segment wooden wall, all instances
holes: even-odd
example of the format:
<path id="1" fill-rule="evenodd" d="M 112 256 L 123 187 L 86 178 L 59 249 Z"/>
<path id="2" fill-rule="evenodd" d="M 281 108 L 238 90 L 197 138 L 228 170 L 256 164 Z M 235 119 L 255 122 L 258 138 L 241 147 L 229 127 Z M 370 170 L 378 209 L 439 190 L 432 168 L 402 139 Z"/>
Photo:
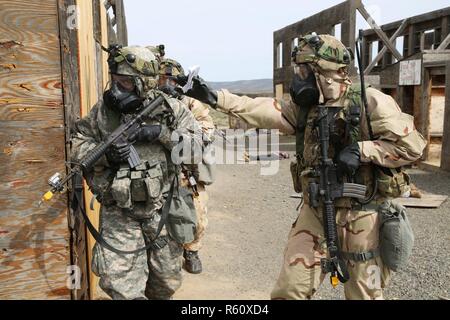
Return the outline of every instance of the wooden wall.
<path id="1" fill-rule="evenodd" d="M 70 299 L 70 292 L 66 285 L 66 268 L 70 263 L 68 226 L 67 221 L 67 197 L 59 196 L 49 204 L 38 208 L 37 204 L 43 193 L 48 189 L 47 179 L 57 171 L 65 172 L 65 139 L 63 102 L 61 86 L 61 67 L 57 4 L 55 0 L 36 0 L 25 2 L 17 0 L 0 0 L 0 192 L 0 299 Z"/>
<path id="2" fill-rule="evenodd" d="M 111 13 L 118 12 L 120 17 L 108 18 L 103 0 L 33 0 L 26 3 L 16 0 L 0 0 L 0 224 L 0 299 L 87 299 L 96 297 L 96 279 L 90 273 L 91 251 L 94 241 L 87 235 L 84 223 L 77 212 L 73 212 L 69 206 L 71 193 L 56 196 L 49 204 L 44 204 L 40 209 L 37 205 L 43 193 L 48 190 L 47 179 L 56 172 L 66 173 L 65 160 L 71 158 L 70 138 L 76 121 L 87 114 L 100 97 L 109 79 L 106 53 L 102 52 L 101 45 L 105 47 L 119 39 L 126 45 L 126 24 L 122 0 L 107 0 Z M 82 274 L 80 289 L 71 291 L 67 286 L 68 275 L 66 271 L 69 265 L 78 265 Z M 98 222 L 98 203 L 89 213 L 94 223 Z M 74 16 L 73 5 L 78 9 L 78 25 L 67 24 Z M 85 195 L 86 205 L 88 209 L 92 195 L 86 190 Z M 111 21 L 116 21 L 118 34 L 114 30 Z"/>

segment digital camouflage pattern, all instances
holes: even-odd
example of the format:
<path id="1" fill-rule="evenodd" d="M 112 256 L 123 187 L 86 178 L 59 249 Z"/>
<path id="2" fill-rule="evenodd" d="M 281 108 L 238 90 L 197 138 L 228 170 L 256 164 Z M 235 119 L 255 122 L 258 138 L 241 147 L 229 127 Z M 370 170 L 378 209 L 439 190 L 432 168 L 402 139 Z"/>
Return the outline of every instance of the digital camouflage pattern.
<path id="1" fill-rule="evenodd" d="M 184 246 L 185 249 L 189 251 L 199 251 L 202 246 L 202 239 L 205 233 L 206 228 L 208 224 L 207 213 L 208 194 L 205 188 L 205 184 L 208 185 L 212 184 L 214 180 L 214 171 L 215 169 L 213 164 L 208 164 L 202 163 L 197 166 L 199 171 L 198 184 L 198 190 L 199 196 L 194 198 L 194 203 L 196 210 L 198 223 L 196 231 L 195 240 L 191 243 Z M 212 141 L 214 137 L 215 128 L 213 120 L 209 113 L 209 107 L 199 101 L 183 95 L 182 101 L 190 110 L 202 129 L 203 133 L 203 138 L 205 147 L 211 146 Z"/>
<path id="2" fill-rule="evenodd" d="M 156 56 L 147 48 L 138 46 L 127 47 L 121 48 L 114 60 L 118 65 L 116 72 L 117 74 L 137 77 L 142 81 L 135 81 L 137 88 L 137 92 L 142 98 L 149 91 L 157 88 L 158 83 L 159 63 Z"/>
<path id="3" fill-rule="evenodd" d="M 180 75 L 185 75 L 184 69 L 183 68 L 180 63 L 175 60 L 167 58 L 161 61 L 160 66 L 160 75 L 164 75 L 172 77 L 176 77 Z"/>
<path id="4" fill-rule="evenodd" d="M 122 250 L 131 250 L 144 246 L 144 241 L 154 236 L 160 216 L 160 212 L 174 176 L 178 171 L 171 158 L 171 151 L 179 140 L 172 141 L 172 132 L 175 131 L 187 141 L 192 140 L 195 148 L 201 148 L 202 143 L 201 130 L 190 111 L 179 100 L 167 97 L 165 105 L 160 107 L 155 117 L 149 118 L 147 124 L 162 124 L 162 133 L 154 143 L 136 142 L 134 146 L 143 162 L 147 161 L 150 167 L 147 181 L 137 180 L 132 183 L 138 183 L 138 188 L 124 188 L 129 182 L 120 182 L 115 195 L 112 191 L 113 185 L 119 180 L 118 169 L 110 165 L 105 157 L 98 162 L 92 172 L 85 174 L 86 182 L 102 205 L 100 216 L 100 230 L 103 237 L 111 244 Z M 162 299 L 169 299 L 181 284 L 181 263 L 182 247 L 171 240 L 169 244 L 161 250 L 131 255 L 119 255 L 96 245 L 93 260 L 93 268 L 100 278 L 100 287 L 114 299 L 133 299 L 137 298 Z M 73 161 L 78 161 L 103 140 L 124 120 L 120 114 L 99 101 L 92 109 L 88 115 L 76 124 L 76 133 L 72 140 L 74 155 Z M 128 194 L 132 194 L 133 210 L 124 210 L 123 207 L 127 208 Z M 134 191 L 141 190 L 142 184 L 146 185 L 145 200 L 139 198 L 143 195 Z M 172 114 L 171 118 L 157 116 L 168 112 Z M 121 199 L 125 201 L 118 206 L 117 200 Z M 152 91 L 148 95 L 154 95 L 157 93 Z M 163 234 L 167 234 L 164 227 Z"/>

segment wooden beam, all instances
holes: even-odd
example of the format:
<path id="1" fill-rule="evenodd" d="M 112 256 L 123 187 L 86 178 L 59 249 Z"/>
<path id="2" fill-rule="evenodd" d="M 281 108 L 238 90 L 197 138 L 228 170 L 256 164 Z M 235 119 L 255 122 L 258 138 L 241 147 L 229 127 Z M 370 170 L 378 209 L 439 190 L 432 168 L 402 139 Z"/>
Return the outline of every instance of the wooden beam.
<path id="1" fill-rule="evenodd" d="M 384 55 L 387 51 L 387 47 L 385 45 L 375 58 L 369 65 L 364 72 L 365 75 L 368 75 L 377 64 L 378 62 Z M 408 19 L 405 19 L 397 30 L 394 34 L 389 40 L 392 45 L 395 46 L 395 41 L 403 32 L 407 26 L 409 22 L 408 23 Z"/>
<path id="2" fill-rule="evenodd" d="M 398 61 L 403 60 L 403 56 L 398 51 L 391 43 L 386 35 L 371 16 L 370 15 L 365 8 L 363 4 L 361 4 L 361 5 L 362 6 L 358 7 L 358 10 L 365 19 L 370 26 L 372 27 L 386 47 L 391 51 Z"/>
<path id="3" fill-rule="evenodd" d="M 116 0 L 115 2 L 116 14 L 117 32 L 117 36 L 119 43 L 120 44 L 124 46 L 128 46 L 128 34 L 126 20 L 125 11 L 124 7 L 123 0 Z"/>
<path id="4" fill-rule="evenodd" d="M 422 123 L 421 124 L 421 131 L 423 135 L 427 142 L 427 145 L 422 158 L 424 161 L 428 160 L 431 139 L 430 132 L 430 118 L 432 89 L 432 79 L 429 70 L 422 65 L 422 77 L 423 81 L 421 90 L 422 94 L 420 105 L 420 111 Z"/>
<path id="5" fill-rule="evenodd" d="M 450 61 L 448 61 L 446 65 L 446 78 L 445 101 L 444 125 L 442 146 L 441 163 L 441 167 L 443 170 L 450 171 Z"/>
<path id="6" fill-rule="evenodd" d="M 449 33 L 436 50 L 436 51 L 440 52 L 438 51 L 444 51 L 450 43 L 450 33 Z"/>
<path id="7" fill-rule="evenodd" d="M 67 10 L 68 6 L 76 5 L 76 0 L 58 0 L 58 11 L 59 29 L 61 52 L 62 81 L 66 136 L 66 149 L 67 159 L 71 158 L 71 148 L 70 139 L 75 129 L 75 122 L 80 119 L 80 109 L 81 104 L 80 95 L 79 62 L 78 57 L 79 53 L 78 40 L 78 28 L 70 28 L 67 26 L 68 14 Z M 78 266 L 81 271 L 81 289 L 73 291 L 72 295 L 73 299 L 80 300 L 85 300 L 89 299 L 89 278 L 87 252 L 87 234 L 84 222 L 77 213 L 69 208 L 69 226 L 71 230 L 71 242 L 72 264 Z M 69 199 L 72 199 L 72 194 L 69 190 Z"/>

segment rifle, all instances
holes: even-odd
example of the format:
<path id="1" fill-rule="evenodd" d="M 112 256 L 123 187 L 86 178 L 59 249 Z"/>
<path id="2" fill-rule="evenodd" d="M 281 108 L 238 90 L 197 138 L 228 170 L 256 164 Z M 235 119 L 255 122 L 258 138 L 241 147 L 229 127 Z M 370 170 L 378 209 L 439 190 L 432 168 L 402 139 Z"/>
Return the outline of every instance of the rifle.
<path id="1" fill-rule="evenodd" d="M 164 95 L 159 95 L 153 101 L 145 100 L 143 104 L 142 110 L 128 121 L 119 126 L 107 139 L 98 145 L 72 169 L 67 176 L 63 179 L 61 174 L 57 173 L 48 180 L 51 189 L 44 195 L 39 203 L 39 207 L 44 201 L 49 201 L 53 198 L 54 194 L 58 192 L 63 193 L 66 183 L 70 181 L 73 177 L 81 171 L 85 172 L 89 172 L 101 157 L 104 156 L 113 144 L 119 142 L 128 142 L 133 135 L 143 126 L 145 119 L 151 112 L 162 104 L 165 100 Z M 131 145 L 131 150 L 128 160 L 131 169 L 139 165 L 141 161 L 135 148 Z"/>
<path id="2" fill-rule="evenodd" d="M 319 163 L 313 170 L 312 175 L 319 180 L 319 183 L 313 181 L 309 185 L 309 190 L 310 206 L 316 209 L 322 207 L 324 230 L 327 245 L 328 257 L 321 260 L 321 267 L 324 274 L 331 273 L 331 283 L 335 288 L 339 282 L 346 283 L 350 277 L 345 263 L 341 256 L 336 223 L 336 215 L 335 202 L 337 199 L 347 197 L 359 199 L 364 199 L 366 194 L 367 186 L 351 183 L 341 183 L 338 178 L 337 167 L 329 156 L 328 152 L 330 144 L 330 133 L 335 132 L 335 117 L 341 108 L 324 106 L 318 106 L 318 116 L 314 123 L 315 127 L 318 131 L 320 143 L 320 156 Z"/>

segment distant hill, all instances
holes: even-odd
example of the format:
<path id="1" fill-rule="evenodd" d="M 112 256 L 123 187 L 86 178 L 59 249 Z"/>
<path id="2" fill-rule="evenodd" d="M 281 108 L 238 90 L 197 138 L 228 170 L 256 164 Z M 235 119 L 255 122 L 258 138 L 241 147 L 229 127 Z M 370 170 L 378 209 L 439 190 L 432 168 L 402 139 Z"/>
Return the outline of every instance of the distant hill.
<path id="1" fill-rule="evenodd" d="M 273 79 L 258 79 L 256 80 L 246 80 L 227 82 L 209 82 L 211 87 L 216 90 L 222 89 L 226 89 L 234 93 L 240 93 L 269 94 L 273 93 Z"/>

